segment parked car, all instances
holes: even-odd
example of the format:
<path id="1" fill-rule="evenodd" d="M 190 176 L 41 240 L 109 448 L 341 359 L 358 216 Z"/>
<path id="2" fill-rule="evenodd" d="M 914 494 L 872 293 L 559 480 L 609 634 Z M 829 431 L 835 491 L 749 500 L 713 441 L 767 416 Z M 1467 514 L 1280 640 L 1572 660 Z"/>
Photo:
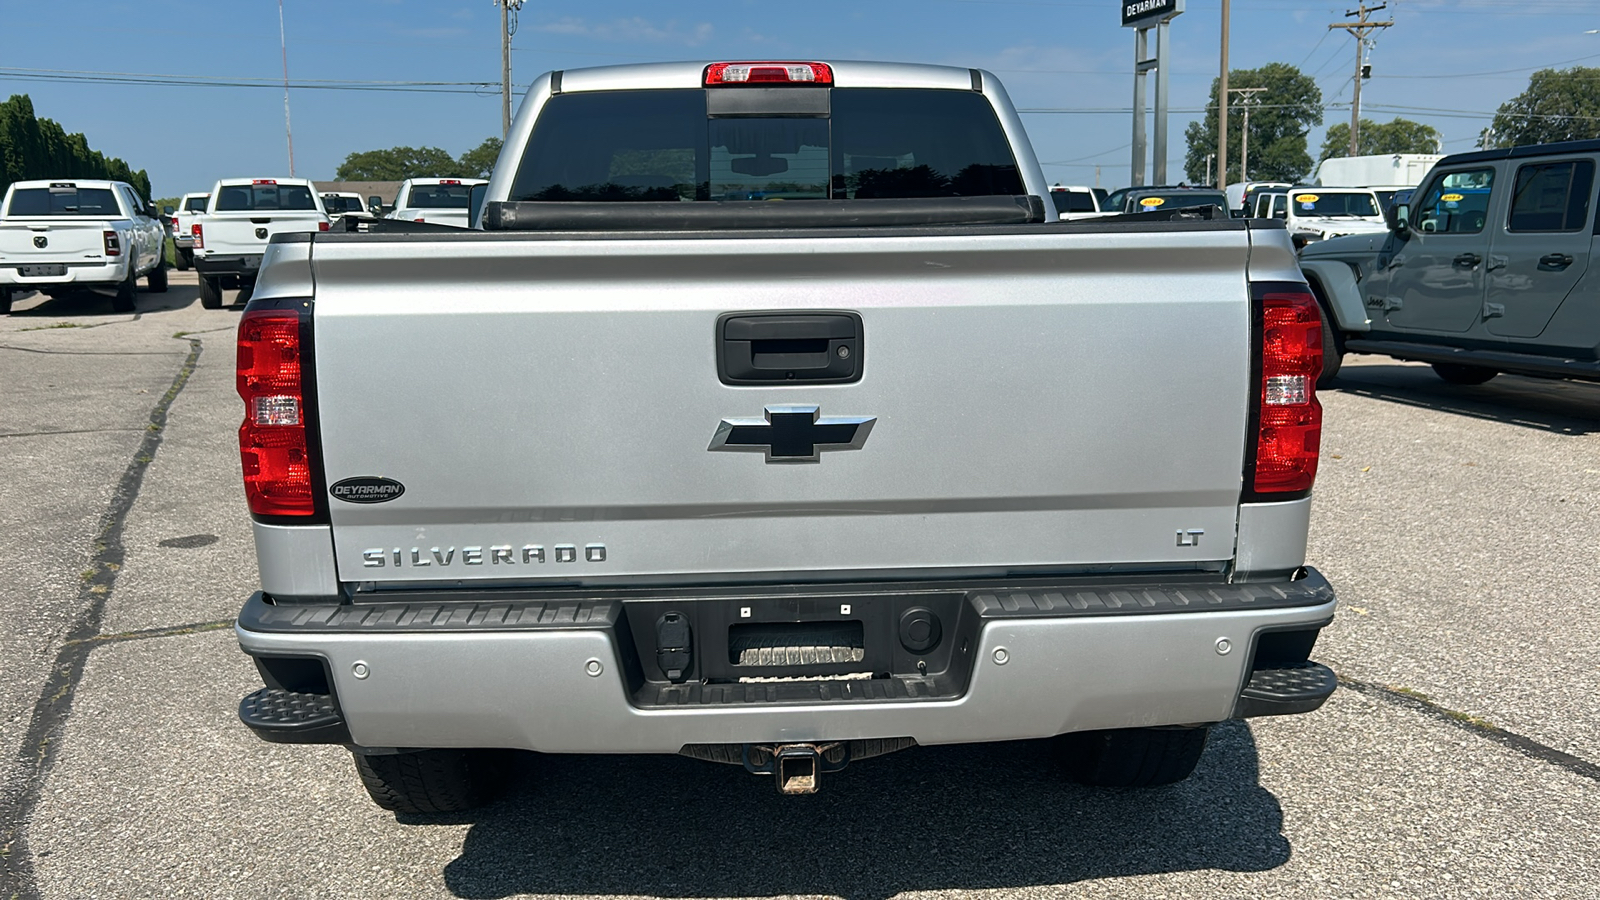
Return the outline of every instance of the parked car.
<path id="1" fill-rule="evenodd" d="M 1227 199 L 1225 193 L 1214 189 L 1192 188 L 1184 186 L 1170 187 L 1140 187 L 1125 189 L 1121 197 L 1121 208 L 1115 211 L 1125 213 L 1148 213 L 1183 208 L 1214 206 L 1228 216 Z M 1113 193 L 1113 201 L 1118 198 Z"/>
<path id="2" fill-rule="evenodd" d="M 371 219 L 378 217 L 369 209 L 358 192 L 327 192 L 320 195 L 324 208 L 330 219 L 349 218 Z"/>
<path id="3" fill-rule="evenodd" d="M 965 68 L 858 62 L 625 65 L 545 74 L 533 83 L 488 186 L 481 231 L 278 235 L 239 329 L 238 384 L 248 412 L 239 437 L 262 586 L 238 614 L 236 636 L 266 682 L 240 704 L 242 722 L 268 741 L 345 745 L 375 803 L 402 812 L 464 810 L 504 783 L 491 764 L 500 748 L 559 753 L 676 753 L 743 766 L 789 793 L 807 793 L 846 763 L 913 745 L 1053 738 L 1072 778 L 1127 787 L 1175 782 L 1195 768 L 1211 722 L 1316 709 L 1337 682 L 1307 655 L 1336 607 L 1329 583 L 1303 564 L 1319 437 L 1320 320 L 1283 229 L 1217 218 L 1174 223 L 1162 215 L 1052 222 L 1046 183 L 1016 112 L 994 74 Z M 776 192 L 812 197 L 782 202 L 713 199 Z"/>
<path id="4" fill-rule="evenodd" d="M 192 231 L 195 266 L 200 276 L 200 297 L 204 309 L 221 308 L 223 290 L 238 289 L 246 300 L 254 287 L 264 253 L 272 235 L 312 231 L 327 231 L 331 225 L 311 182 L 304 179 L 240 178 L 219 180 L 212 189 L 205 215 Z"/>
<path id="5" fill-rule="evenodd" d="M 1226 187 L 1228 202 L 1227 207 L 1231 215 L 1249 216 L 1255 208 L 1255 196 L 1261 191 L 1285 190 L 1291 187 L 1290 183 L 1275 181 L 1250 181 L 1231 184 Z"/>
<path id="6" fill-rule="evenodd" d="M 1300 186 L 1287 191 L 1286 228 L 1295 247 L 1302 248 L 1312 242 L 1353 234 L 1385 232 L 1387 228 L 1377 197 L 1370 189 Z"/>
<path id="7" fill-rule="evenodd" d="M 209 198 L 209 193 L 199 192 L 184 194 L 172 216 L 175 266 L 179 271 L 186 271 L 193 266 L 193 256 L 195 227 L 205 212 Z"/>
<path id="8" fill-rule="evenodd" d="M 469 226 L 470 191 L 473 185 L 488 183 L 484 179 L 428 178 L 417 178 L 404 181 L 399 188 L 393 210 L 387 214 L 387 218 L 448 225 L 464 228 Z"/>
<path id="9" fill-rule="evenodd" d="M 1050 187 L 1050 195 L 1055 210 L 1061 219 L 1070 219 L 1081 218 L 1100 214 L 1100 206 L 1092 188 L 1085 186 L 1065 186 L 1058 184 Z"/>
<path id="10" fill-rule="evenodd" d="M 157 210 L 127 183 L 107 180 L 64 179 L 15 182 L 7 189 L 0 215 L 0 312 L 9 313 L 15 292 L 35 289 L 51 297 L 86 288 L 114 290 L 112 305 L 117 312 L 134 311 L 137 278 L 147 277 L 150 291 L 166 292 L 165 230 Z"/>
<path id="11" fill-rule="evenodd" d="M 1600 162 L 1600 141 L 1583 141 L 1463 153 L 1442 158 L 1407 202 L 1392 206 L 1387 230 L 1309 245 L 1299 261 L 1326 311 L 1330 332 L 1324 337 L 1326 378 L 1337 373 L 1342 352 L 1376 353 L 1429 363 L 1444 380 L 1458 384 L 1479 384 L 1501 372 L 1600 381 L 1600 266 L 1595 265 L 1595 171 Z"/>
<path id="12" fill-rule="evenodd" d="M 1249 217 L 1256 218 L 1266 218 L 1287 219 L 1287 189 L 1273 189 L 1258 190 L 1252 197 L 1253 208 L 1249 211 Z"/>

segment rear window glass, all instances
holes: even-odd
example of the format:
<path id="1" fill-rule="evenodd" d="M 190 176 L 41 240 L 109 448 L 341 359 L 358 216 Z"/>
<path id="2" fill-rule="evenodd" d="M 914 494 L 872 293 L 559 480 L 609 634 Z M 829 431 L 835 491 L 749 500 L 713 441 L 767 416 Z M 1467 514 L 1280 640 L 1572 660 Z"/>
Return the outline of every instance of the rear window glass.
<path id="1" fill-rule="evenodd" d="M 53 216 L 120 217 L 121 213 L 112 189 L 92 188 L 27 188 L 14 190 L 7 212 L 8 216 Z"/>
<path id="2" fill-rule="evenodd" d="M 187 200 L 184 205 L 184 211 L 189 212 L 204 212 L 209 200 L 209 195 L 206 196 L 194 197 Z"/>
<path id="3" fill-rule="evenodd" d="M 1515 232 L 1549 232 L 1581 230 L 1585 226 L 1594 174 L 1594 163 L 1584 160 L 1521 166 L 1517 173 L 1508 228 Z"/>
<path id="4" fill-rule="evenodd" d="M 407 204 L 407 208 L 431 209 L 468 209 L 470 196 L 470 186 L 458 184 L 448 185 L 413 185 Z"/>
<path id="5" fill-rule="evenodd" d="M 1126 212 L 1149 212 L 1158 210 L 1212 205 L 1227 209 L 1227 198 L 1225 193 L 1189 190 L 1141 193 L 1128 196 Z"/>
<path id="6" fill-rule="evenodd" d="M 771 200 L 942 197 L 1022 194 L 1024 190 L 1015 160 L 992 108 L 982 95 L 963 91 L 859 88 L 830 90 L 830 116 L 746 116 L 708 117 L 703 89 L 574 93 L 553 97 L 542 111 L 510 194 L 513 200 L 572 201 Z"/>
<path id="7" fill-rule="evenodd" d="M 360 212 L 364 210 L 363 204 L 357 198 L 351 198 L 325 195 L 322 199 L 325 211 L 331 214 L 354 212 Z"/>
<path id="8" fill-rule="evenodd" d="M 1093 212 L 1097 211 L 1091 194 L 1080 192 L 1052 190 L 1051 196 L 1058 213 L 1070 213 Z"/>
<path id="9" fill-rule="evenodd" d="M 1303 191 L 1292 194 L 1292 208 L 1297 216 L 1376 216 L 1380 214 L 1374 196 L 1369 193 L 1333 193 L 1322 191 Z"/>
<path id="10" fill-rule="evenodd" d="M 309 187 L 301 185 L 256 185 L 225 186 L 219 190 L 216 207 L 217 211 L 245 211 L 266 210 L 313 211 L 317 209 L 313 195 Z"/>

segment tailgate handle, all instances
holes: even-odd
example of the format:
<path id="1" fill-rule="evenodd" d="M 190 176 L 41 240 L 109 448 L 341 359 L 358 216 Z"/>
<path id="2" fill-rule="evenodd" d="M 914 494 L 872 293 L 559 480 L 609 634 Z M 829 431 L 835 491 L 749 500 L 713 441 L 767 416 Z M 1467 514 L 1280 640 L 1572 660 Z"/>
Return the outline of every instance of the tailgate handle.
<path id="1" fill-rule="evenodd" d="M 718 377 L 724 384 L 762 384 L 778 382 L 789 384 L 841 383 L 859 380 L 862 370 L 863 332 L 860 316 L 854 312 L 798 313 L 729 313 L 720 317 L 717 324 Z"/>
<path id="2" fill-rule="evenodd" d="M 270 224 L 273 220 L 269 217 L 257 218 L 253 217 L 249 220 L 254 224 Z"/>

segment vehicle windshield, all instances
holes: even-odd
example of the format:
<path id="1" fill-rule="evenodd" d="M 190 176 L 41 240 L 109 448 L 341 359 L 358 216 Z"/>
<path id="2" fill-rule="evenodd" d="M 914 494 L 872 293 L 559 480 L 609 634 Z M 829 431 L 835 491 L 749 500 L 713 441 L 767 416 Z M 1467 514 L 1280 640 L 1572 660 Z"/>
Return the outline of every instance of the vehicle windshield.
<path id="1" fill-rule="evenodd" d="M 1126 212 L 1153 212 L 1157 210 L 1212 205 L 1226 209 L 1228 205 L 1226 194 L 1218 191 L 1186 190 L 1129 193 L 1126 202 Z"/>
<path id="2" fill-rule="evenodd" d="M 280 210 L 287 211 L 313 211 L 317 209 L 314 197 L 309 187 L 301 185 L 252 184 L 223 186 L 218 193 L 216 208 L 217 212 L 232 211 Z"/>
<path id="3" fill-rule="evenodd" d="M 1019 170 L 1002 129 L 987 99 L 970 91 L 854 88 L 829 90 L 819 102 L 827 114 L 708 116 L 706 89 L 570 93 L 551 98 L 541 113 L 511 191 L 511 200 L 566 201 L 617 201 L 850 199 L 1014 195 L 1024 193 Z M 813 88 L 774 89 L 797 99 Z"/>
<path id="4" fill-rule="evenodd" d="M 13 217 L 36 216 L 74 216 L 119 218 L 121 214 L 113 190 L 97 188 L 40 188 L 17 189 L 13 193 L 6 214 Z"/>
<path id="5" fill-rule="evenodd" d="M 1317 216 L 1380 216 L 1374 196 L 1370 193 L 1332 193 L 1324 191 L 1304 191 L 1293 194 L 1291 208 L 1296 216 L 1302 217 Z"/>
<path id="6" fill-rule="evenodd" d="M 406 204 L 407 208 L 428 209 L 457 209 L 466 210 L 469 206 L 471 186 L 462 184 L 439 184 L 435 185 L 413 185 Z"/>
<path id="7" fill-rule="evenodd" d="M 1051 194 L 1057 213 L 1073 213 L 1096 212 L 1092 194 L 1085 192 L 1058 190 L 1051 190 Z"/>
<path id="8" fill-rule="evenodd" d="M 185 201 L 183 209 L 186 212 L 204 212 L 209 200 L 209 194 L 196 197 L 192 197 Z"/>

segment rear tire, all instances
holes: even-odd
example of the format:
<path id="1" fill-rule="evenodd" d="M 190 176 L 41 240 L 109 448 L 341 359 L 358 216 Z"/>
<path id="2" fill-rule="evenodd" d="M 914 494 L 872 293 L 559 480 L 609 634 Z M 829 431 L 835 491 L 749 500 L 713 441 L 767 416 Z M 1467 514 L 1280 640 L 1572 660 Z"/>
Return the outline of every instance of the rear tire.
<path id="1" fill-rule="evenodd" d="M 237 299 L 237 303 L 242 304 L 247 303 L 253 295 L 255 284 L 254 280 L 248 281 L 241 279 L 239 285 L 239 293 Z"/>
<path id="2" fill-rule="evenodd" d="M 1322 372 L 1317 381 L 1317 387 L 1327 387 L 1338 374 L 1342 367 L 1344 351 L 1341 339 L 1332 324 L 1332 318 L 1325 307 L 1321 310 L 1323 319 L 1322 328 L 1323 360 L 1324 359 Z"/>
<path id="3" fill-rule="evenodd" d="M 11 289 L 7 288 L 0 288 L 0 315 L 9 315 L 11 310 L 13 299 L 13 294 Z"/>
<path id="4" fill-rule="evenodd" d="M 482 750 L 435 749 L 384 755 L 353 754 L 359 778 L 375 804 L 384 809 L 397 813 L 428 814 L 460 812 L 478 807 L 492 800 L 505 784 L 498 752 Z"/>
<path id="5" fill-rule="evenodd" d="M 135 311 L 136 301 L 137 279 L 135 260 L 130 260 L 128 275 L 124 281 L 120 283 L 112 300 L 112 307 L 115 312 L 126 313 Z"/>
<path id="6" fill-rule="evenodd" d="M 1448 383 L 1456 385 L 1477 385 L 1485 383 L 1499 374 L 1497 370 L 1478 366 L 1444 363 L 1433 363 L 1432 367 L 1438 376 Z"/>
<path id="7" fill-rule="evenodd" d="M 1082 784 L 1104 787 L 1149 787 L 1171 784 L 1187 778 L 1194 770 L 1203 752 L 1210 726 L 1190 728 L 1142 729 L 1122 729 L 1074 733 L 1058 737 L 1060 754 L 1069 778 Z"/>
<path id="8" fill-rule="evenodd" d="M 222 292 L 219 284 L 216 279 L 200 276 L 200 298 L 202 307 L 206 309 L 220 309 L 222 305 Z"/>
<path id="9" fill-rule="evenodd" d="M 192 265 L 192 251 L 190 251 L 175 247 L 174 254 L 175 266 L 178 271 L 186 271 L 190 269 Z"/>
<path id="10" fill-rule="evenodd" d="M 154 293 L 165 293 L 168 289 L 168 274 L 166 260 L 163 254 L 156 268 L 151 270 L 147 276 L 148 289 Z"/>

